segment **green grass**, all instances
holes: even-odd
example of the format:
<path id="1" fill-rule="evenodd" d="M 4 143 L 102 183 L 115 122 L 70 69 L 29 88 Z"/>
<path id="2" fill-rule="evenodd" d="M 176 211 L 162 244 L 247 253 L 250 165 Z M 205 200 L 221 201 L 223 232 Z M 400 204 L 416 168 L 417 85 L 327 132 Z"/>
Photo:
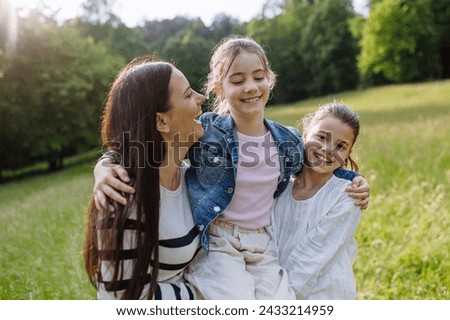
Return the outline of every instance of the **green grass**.
<path id="1" fill-rule="evenodd" d="M 344 102 L 360 114 L 363 129 L 355 150 L 355 157 L 370 185 L 372 194 L 369 208 L 364 213 L 357 235 L 359 252 L 355 267 L 359 299 L 450 299 L 450 216 L 449 212 L 450 176 L 450 80 L 412 85 L 397 85 L 343 93 L 293 104 L 268 108 L 267 117 L 291 126 L 306 113 L 313 111 L 320 104 L 335 100 Z M 92 165 L 83 165 L 60 172 L 7 183 L 0 186 L 0 299 L 95 299 L 95 292 L 90 286 L 82 266 L 81 252 L 84 229 L 85 210 L 92 188 Z"/>
<path id="2" fill-rule="evenodd" d="M 92 188 L 92 165 L 83 165 L 60 172 L 9 183 L 0 186 L 0 299 L 88 299 L 95 298 L 95 292 L 90 286 L 82 267 L 82 245 L 84 230 L 85 211 Z"/>

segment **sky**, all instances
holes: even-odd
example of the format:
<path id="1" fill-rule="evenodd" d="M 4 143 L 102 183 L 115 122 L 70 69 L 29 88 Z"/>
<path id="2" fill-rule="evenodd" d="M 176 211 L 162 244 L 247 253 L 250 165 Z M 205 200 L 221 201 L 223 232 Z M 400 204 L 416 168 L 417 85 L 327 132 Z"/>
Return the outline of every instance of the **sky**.
<path id="1" fill-rule="evenodd" d="M 200 17 L 205 24 L 209 25 L 216 14 L 223 12 L 243 22 L 248 21 L 259 14 L 263 5 L 266 0 L 116 0 L 113 11 L 124 23 L 130 27 L 134 27 L 144 20 L 165 19 L 171 19 L 178 15 L 190 17 Z M 56 18 L 63 20 L 72 18 L 81 13 L 81 4 L 85 1 L 81 0 L 6 0 L 17 7 L 33 8 L 39 5 L 44 5 L 49 7 L 53 11 L 59 10 Z M 364 13 L 364 5 L 368 0 L 353 0 L 355 8 L 358 12 Z"/>

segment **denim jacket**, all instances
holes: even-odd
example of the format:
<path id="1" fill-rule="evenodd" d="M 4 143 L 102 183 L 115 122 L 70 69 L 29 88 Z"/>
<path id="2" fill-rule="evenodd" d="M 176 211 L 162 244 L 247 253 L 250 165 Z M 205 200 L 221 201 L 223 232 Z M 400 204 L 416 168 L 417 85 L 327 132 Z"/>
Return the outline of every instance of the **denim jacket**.
<path id="1" fill-rule="evenodd" d="M 198 144 L 190 148 L 189 153 L 190 167 L 186 173 L 186 181 L 188 189 L 188 194 L 195 222 L 200 232 L 202 246 L 208 249 L 209 237 L 207 231 L 210 223 L 218 217 L 230 203 L 233 196 L 236 184 L 236 176 L 238 163 L 239 147 L 234 121 L 230 115 L 220 116 L 214 113 L 205 113 L 200 117 L 204 130 L 204 136 Z M 303 162 L 303 141 L 298 131 L 294 128 L 288 128 L 275 122 L 265 119 L 265 125 L 271 133 L 277 147 L 280 164 L 280 175 L 277 188 L 274 197 L 278 196 L 286 187 L 292 174 L 299 171 Z"/>

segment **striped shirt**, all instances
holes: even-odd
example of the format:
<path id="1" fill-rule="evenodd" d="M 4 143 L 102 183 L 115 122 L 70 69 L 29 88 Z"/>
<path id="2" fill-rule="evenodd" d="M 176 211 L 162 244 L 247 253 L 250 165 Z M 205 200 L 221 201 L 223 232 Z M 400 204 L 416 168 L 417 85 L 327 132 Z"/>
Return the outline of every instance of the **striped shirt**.
<path id="1" fill-rule="evenodd" d="M 154 298 L 158 300 L 175 299 L 180 300 L 196 298 L 195 289 L 185 281 L 183 276 L 185 268 L 200 249 L 198 231 L 193 219 L 187 195 L 184 174 L 187 168 L 183 165 L 180 185 L 176 190 L 172 191 L 160 186 L 161 200 L 159 230 L 159 264 L 158 285 Z M 133 212 L 127 222 L 124 233 L 123 248 L 123 275 L 119 282 L 112 283 L 113 269 L 110 265 L 110 260 L 105 252 L 100 251 L 101 267 L 99 278 L 98 299 L 119 299 L 124 292 L 131 276 L 135 253 L 136 213 Z M 150 267 L 145 281 L 145 286 L 140 299 L 146 299 L 150 288 L 151 269 Z"/>

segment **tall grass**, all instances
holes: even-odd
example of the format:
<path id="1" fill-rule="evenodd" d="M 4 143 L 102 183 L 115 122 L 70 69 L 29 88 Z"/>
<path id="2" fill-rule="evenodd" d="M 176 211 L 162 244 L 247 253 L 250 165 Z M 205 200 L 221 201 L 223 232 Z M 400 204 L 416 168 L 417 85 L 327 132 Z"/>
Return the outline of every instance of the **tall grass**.
<path id="1" fill-rule="evenodd" d="M 65 171 L 32 178 L 13 183 L 8 183 L 0 186 L 0 299 L 86 299 L 95 298 L 95 293 L 91 288 L 82 267 L 82 241 L 84 233 L 84 225 L 85 211 L 92 187 L 92 165 L 84 165 L 79 167 L 69 169 Z"/>
<path id="2" fill-rule="evenodd" d="M 370 183 L 372 192 L 369 209 L 365 211 L 357 233 L 359 252 L 355 267 L 359 299 L 450 299 L 450 217 L 449 213 L 450 165 L 449 137 L 450 133 L 450 81 L 410 85 L 389 86 L 360 91 L 347 92 L 293 104 L 268 108 L 267 117 L 291 126 L 305 114 L 314 110 L 320 104 L 335 100 L 344 102 L 360 114 L 363 129 L 355 150 L 355 157 L 364 175 Z M 0 185 L 0 299 L 91 299 L 96 297 L 83 270 L 81 253 L 84 230 L 85 209 L 92 189 L 92 165 L 84 165 L 60 172 Z"/>

